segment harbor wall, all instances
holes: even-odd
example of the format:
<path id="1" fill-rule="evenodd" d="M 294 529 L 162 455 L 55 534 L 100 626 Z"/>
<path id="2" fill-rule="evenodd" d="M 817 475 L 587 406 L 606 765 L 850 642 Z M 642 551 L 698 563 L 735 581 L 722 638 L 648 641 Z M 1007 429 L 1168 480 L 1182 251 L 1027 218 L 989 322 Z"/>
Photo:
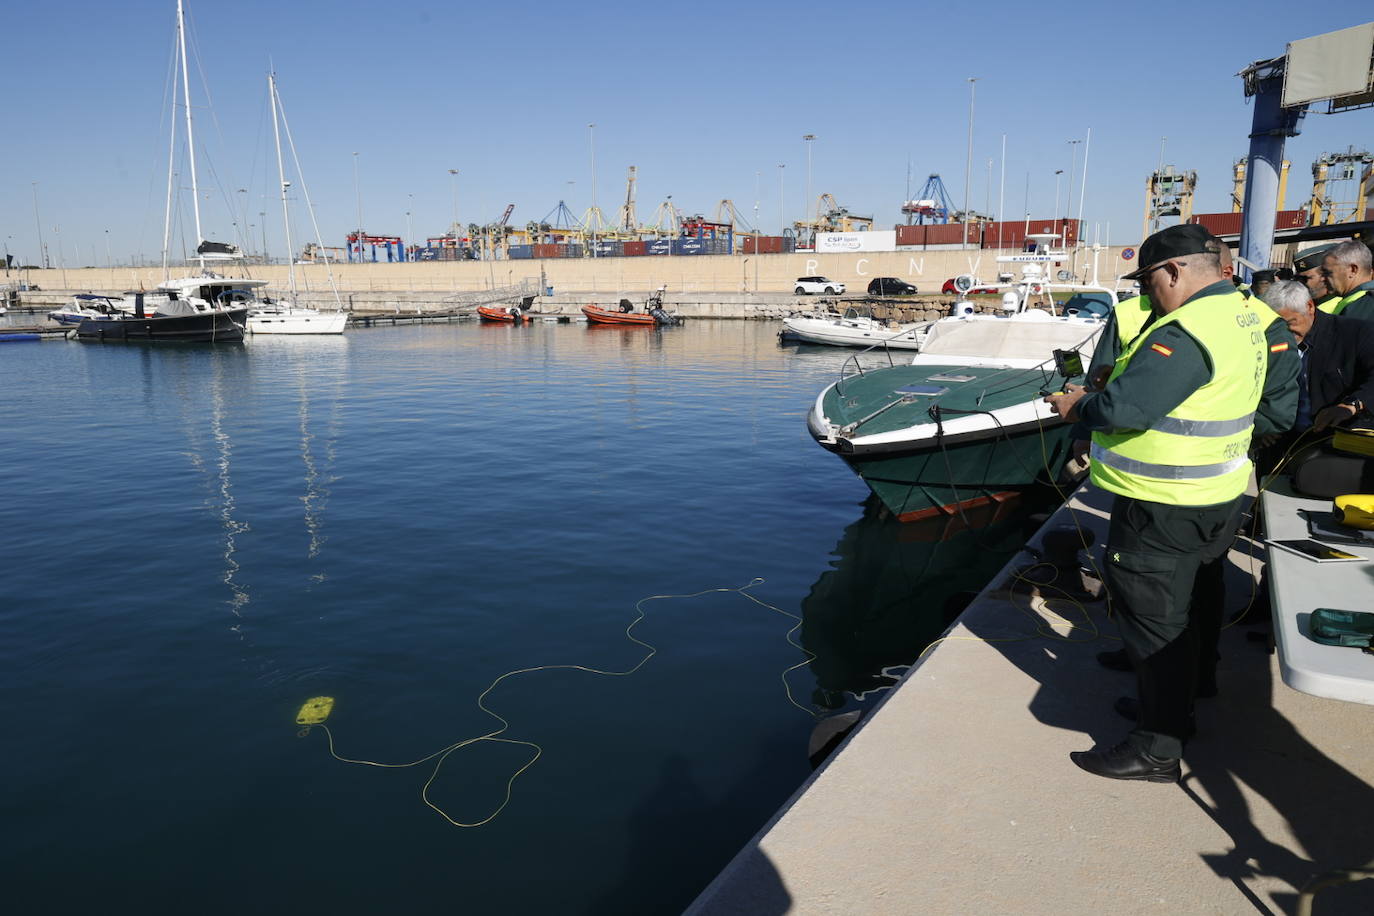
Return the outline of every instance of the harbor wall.
<path id="1" fill-rule="evenodd" d="M 400 292 L 429 295 L 438 300 L 446 295 L 512 285 L 528 278 L 560 292 L 610 294 L 651 290 L 664 284 L 674 294 L 729 293 L 791 293 L 798 276 L 822 275 L 847 284 L 849 293 L 863 293 L 872 277 L 897 277 L 916 284 L 922 294 L 938 294 L 945 279 L 968 272 L 989 281 L 998 273 L 997 255 L 1016 252 L 975 249 L 909 250 L 891 252 L 797 253 L 753 255 L 704 255 L 527 260 L 337 264 L 331 267 L 339 289 L 348 292 Z M 164 278 L 160 267 L 78 268 L 12 271 L 8 282 L 21 281 L 48 291 L 109 292 L 155 287 Z M 1136 261 L 1121 258 L 1121 246 L 1103 247 L 1096 255 L 1100 280 L 1110 287 L 1118 274 L 1132 270 Z M 317 292 L 329 292 L 328 271 L 323 264 L 297 265 L 298 283 Z M 274 289 L 286 288 L 288 269 L 285 265 L 253 265 L 248 270 L 253 277 L 268 279 Z M 1071 269 L 1083 280 L 1092 277 L 1093 250 L 1080 248 L 1072 264 L 1067 260 L 1051 270 Z M 195 271 L 182 267 L 173 273 L 184 276 Z M 237 272 L 226 268 L 219 271 L 232 276 Z"/>

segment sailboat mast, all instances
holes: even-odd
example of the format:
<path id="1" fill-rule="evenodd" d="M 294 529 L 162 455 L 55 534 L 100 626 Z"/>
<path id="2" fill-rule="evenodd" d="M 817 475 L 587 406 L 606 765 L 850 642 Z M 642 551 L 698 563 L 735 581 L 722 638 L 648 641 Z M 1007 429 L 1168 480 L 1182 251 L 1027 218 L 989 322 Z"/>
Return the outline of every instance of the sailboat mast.
<path id="1" fill-rule="evenodd" d="M 172 97 L 168 120 L 170 127 L 166 197 L 164 219 L 164 235 L 162 249 L 162 265 L 164 282 L 170 278 L 169 262 L 171 241 L 172 209 L 176 163 L 176 124 L 175 111 L 178 94 L 177 82 L 174 73 L 171 81 Z M 180 56 L 178 48 L 177 57 Z"/>
<path id="2" fill-rule="evenodd" d="M 289 286 L 294 304 L 297 293 L 289 213 L 287 194 L 288 184 L 285 180 L 281 144 L 278 108 L 278 98 L 274 72 L 269 72 L 268 79 L 271 102 L 274 133 L 284 225 L 284 231 L 289 273 Z"/>
<path id="3" fill-rule="evenodd" d="M 182 0 L 177 1 L 177 16 L 179 49 L 181 65 L 186 125 L 188 157 L 189 161 L 195 225 L 195 240 L 198 262 L 204 269 L 204 258 L 199 251 L 203 238 L 201 226 L 194 140 L 190 99 L 185 34 L 184 13 Z"/>

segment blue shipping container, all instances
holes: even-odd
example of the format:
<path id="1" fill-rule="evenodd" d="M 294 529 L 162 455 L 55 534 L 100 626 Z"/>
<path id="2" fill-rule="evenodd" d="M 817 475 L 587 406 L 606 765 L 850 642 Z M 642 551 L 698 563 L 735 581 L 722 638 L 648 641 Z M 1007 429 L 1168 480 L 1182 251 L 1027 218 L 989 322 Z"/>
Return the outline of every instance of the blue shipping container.
<path id="1" fill-rule="evenodd" d="M 645 253 L 653 255 L 665 255 L 671 253 L 670 240 L 664 239 L 659 239 L 645 242 Z"/>
<path id="2" fill-rule="evenodd" d="M 514 259 L 528 259 L 532 258 L 532 246 L 528 245 L 520 245 L 518 246 L 509 246 L 508 253 L 509 258 Z"/>

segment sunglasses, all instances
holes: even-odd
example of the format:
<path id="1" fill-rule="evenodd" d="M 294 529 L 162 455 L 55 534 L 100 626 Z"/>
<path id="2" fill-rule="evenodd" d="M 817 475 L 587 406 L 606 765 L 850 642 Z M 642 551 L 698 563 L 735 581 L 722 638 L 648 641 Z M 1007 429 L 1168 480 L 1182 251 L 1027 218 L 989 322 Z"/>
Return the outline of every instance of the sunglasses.
<path id="1" fill-rule="evenodd" d="M 1170 262 L 1166 261 L 1145 269 L 1138 273 L 1135 278 L 1136 282 L 1143 286 L 1147 283 L 1152 273 L 1166 266 Z"/>

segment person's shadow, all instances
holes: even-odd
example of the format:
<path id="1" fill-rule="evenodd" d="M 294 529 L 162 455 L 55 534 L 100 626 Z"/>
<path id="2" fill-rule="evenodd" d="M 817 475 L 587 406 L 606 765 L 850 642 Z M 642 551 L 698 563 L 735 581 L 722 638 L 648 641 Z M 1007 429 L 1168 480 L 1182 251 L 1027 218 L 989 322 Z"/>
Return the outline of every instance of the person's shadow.
<path id="1" fill-rule="evenodd" d="M 1316 877 L 1331 870 L 1360 867 L 1374 858 L 1374 788 L 1310 742 L 1274 705 L 1275 693 L 1292 689 L 1274 679 L 1266 644 L 1247 637 L 1249 627 L 1233 626 L 1223 630 L 1218 671 L 1221 695 L 1198 703 L 1199 736 L 1187 745 L 1183 780 L 1179 786 L 1230 838 L 1233 848 L 1223 855 L 1199 854 L 1219 876 L 1229 879 L 1259 912 L 1294 912 L 1300 891 Z M 987 603 L 972 608 L 959 621 L 1040 685 L 1029 707 L 1036 719 L 1049 726 L 1083 732 L 1100 746 L 1115 744 L 1130 726 L 1111 710 L 1112 698 L 1135 691 L 1131 676 L 1104 670 L 1095 660 L 1096 653 L 1121 647 L 1104 602 L 1076 596 L 1104 637 L 1093 639 L 1089 631 L 1074 631 L 1067 640 L 992 641 L 1025 635 L 1032 626 L 1022 614 L 999 613 Z M 1315 898 L 1314 913 L 1374 913 L 1374 879 L 1328 887 Z M 1111 496 L 1087 487 L 1078 496 L 1085 509 L 1075 512 L 1099 566 Z M 1252 572 L 1227 561 L 1228 613 L 1245 606 L 1251 595 Z M 1024 607 L 1033 592 L 1052 599 L 1062 594 L 1054 586 L 1038 589 L 1013 580 L 997 586 Z M 1277 879 L 1291 889 L 1271 894 L 1266 902 L 1242 880 L 1262 876 Z M 1053 585 L 1074 593 L 1083 583 L 1076 568 L 1063 564 Z M 1271 807 L 1278 817 L 1251 810 L 1247 790 Z M 1051 538 L 1079 538 L 1071 527 L 1047 534 Z M 1029 572 L 1039 582 L 1051 577 L 1046 566 Z M 1346 703 L 1354 714 L 1368 714 L 1367 709 Z M 1255 546 L 1242 541 L 1237 546 L 1255 553 Z M 1341 742 L 1347 734 L 1331 736 Z"/>

